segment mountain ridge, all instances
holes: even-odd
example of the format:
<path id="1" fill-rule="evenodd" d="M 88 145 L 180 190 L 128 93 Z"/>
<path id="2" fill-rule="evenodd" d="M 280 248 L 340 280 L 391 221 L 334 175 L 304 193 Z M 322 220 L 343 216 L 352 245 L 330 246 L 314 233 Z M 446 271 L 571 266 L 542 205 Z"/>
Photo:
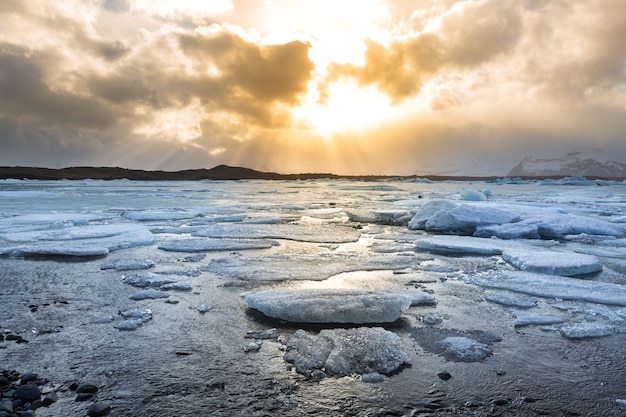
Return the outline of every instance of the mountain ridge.
<path id="1" fill-rule="evenodd" d="M 328 173 L 309 173 L 287 174 L 259 171 L 249 168 L 224 165 L 219 165 L 209 169 L 204 168 L 175 171 L 149 170 L 130 169 L 117 167 L 92 167 L 86 166 L 59 168 L 55 169 L 51 168 L 16 166 L 0 166 L 0 179 L 59 180 L 118 180 L 123 179 L 141 181 L 183 181 L 206 180 L 284 180 L 333 179 L 345 179 L 369 181 L 393 179 L 397 178 L 406 179 L 427 178 L 433 181 L 488 181 L 503 178 L 503 176 L 457 175 L 431 175 L 427 174 L 415 175 L 343 175 Z M 515 174 L 515 167 L 508 176 L 531 180 L 555 179 L 568 177 L 574 175 L 556 174 L 526 175 Z M 613 180 L 626 180 L 626 169 L 622 176 L 604 175 L 590 175 L 588 179 Z"/>

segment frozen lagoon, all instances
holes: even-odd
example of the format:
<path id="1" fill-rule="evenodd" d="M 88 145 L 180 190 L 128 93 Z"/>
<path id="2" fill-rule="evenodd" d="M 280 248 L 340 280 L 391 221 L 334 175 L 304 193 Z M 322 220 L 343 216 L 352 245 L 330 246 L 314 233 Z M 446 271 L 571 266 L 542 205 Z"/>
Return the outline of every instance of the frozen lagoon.
<path id="1" fill-rule="evenodd" d="M 70 380 L 88 380 L 100 386 L 99 398 L 112 404 L 112 415 L 306 415 L 487 415 L 496 413 L 523 415 L 625 415 L 621 400 L 626 399 L 626 184 L 616 183 L 585 187 L 560 185 L 390 181 L 378 183 L 321 180 L 298 182 L 262 182 L 0 181 L 0 331 L 19 334 L 30 343 L 0 342 L 3 368 L 36 372 L 60 384 Z M 392 323 L 337 323 L 344 307 L 377 301 L 377 297 L 364 297 L 351 305 L 336 294 L 398 294 L 386 303 L 402 306 L 400 319 Z M 289 322 L 291 293 L 298 316 L 316 313 L 321 303 L 301 303 L 306 293 L 333 295 L 324 300 L 324 323 Z M 37 410 L 37 415 L 85 415 L 85 406 L 62 394 L 54 406 Z M 242 294 L 262 294 L 264 305 L 275 303 L 287 316 L 271 319 L 248 305 Z M 334 365 L 307 367 L 308 357 L 319 355 Z M 150 318 L 129 316 L 128 311 L 150 312 Z M 305 354 L 293 354 L 292 346 L 306 344 Z M 131 300 L 140 290 L 155 297 Z"/>

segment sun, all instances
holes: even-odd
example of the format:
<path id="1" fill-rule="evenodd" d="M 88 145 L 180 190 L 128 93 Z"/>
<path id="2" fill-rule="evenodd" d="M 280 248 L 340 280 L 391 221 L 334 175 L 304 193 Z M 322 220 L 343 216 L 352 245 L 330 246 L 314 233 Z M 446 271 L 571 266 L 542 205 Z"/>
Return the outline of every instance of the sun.
<path id="1" fill-rule="evenodd" d="M 325 138 L 330 138 L 337 133 L 352 132 L 365 130 L 393 117 L 399 111 L 390 104 L 389 98 L 371 86 L 364 87 L 348 81 L 332 82 L 322 100 L 313 83 L 309 87 L 308 94 L 300 105 L 292 109 L 292 114 L 296 124 L 313 131 Z"/>

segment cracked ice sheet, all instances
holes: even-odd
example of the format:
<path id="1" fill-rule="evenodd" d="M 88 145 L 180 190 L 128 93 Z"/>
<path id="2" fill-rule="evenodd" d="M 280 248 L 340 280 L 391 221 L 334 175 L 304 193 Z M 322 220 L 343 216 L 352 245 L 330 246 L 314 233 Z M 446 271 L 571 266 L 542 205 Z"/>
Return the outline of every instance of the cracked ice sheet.
<path id="1" fill-rule="evenodd" d="M 147 228 L 141 226 L 129 224 L 125 232 L 100 238 L 92 238 L 54 241 L 36 241 L 29 244 L 14 246 L 5 246 L 0 249 L 0 254 L 12 254 L 17 256 L 32 255 L 52 255 L 75 256 L 102 256 L 107 254 L 111 251 L 138 246 L 149 246 L 157 241 Z"/>
<path id="2" fill-rule="evenodd" d="M 360 238 L 361 232 L 349 226 L 327 224 L 321 225 L 268 224 L 257 224 L 251 225 L 243 223 L 229 223 L 227 224 L 215 224 L 192 233 L 192 236 L 220 238 L 225 238 L 282 239 L 315 243 L 345 243 L 356 242 Z"/>
<path id="3" fill-rule="evenodd" d="M 242 257 L 231 257 L 212 260 L 209 265 L 201 268 L 202 270 L 218 274 L 229 278 L 250 281 L 269 281 L 308 280 L 321 281 L 344 272 L 384 270 L 401 270 L 411 267 L 422 259 L 415 256 L 372 256 L 363 258 L 347 255 L 325 254 L 316 254 L 314 255 L 293 255 L 287 256 L 273 255 L 252 258 Z"/>
<path id="4" fill-rule="evenodd" d="M 510 290 L 540 297 L 592 302 L 602 304 L 626 306 L 626 286 L 622 285 L 588 280 L 518 271 L 505 272 L 488 277 L 474 277 L 471 282 L 484 287 Z"/>

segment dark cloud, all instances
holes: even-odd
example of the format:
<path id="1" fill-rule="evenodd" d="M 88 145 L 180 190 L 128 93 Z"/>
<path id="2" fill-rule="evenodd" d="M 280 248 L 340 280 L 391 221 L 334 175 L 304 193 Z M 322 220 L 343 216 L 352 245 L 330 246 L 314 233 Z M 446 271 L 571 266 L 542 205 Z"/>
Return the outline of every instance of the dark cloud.
<path id="1" fill-rule="evenodd" d="M 208 111 L 225 111 L 260 126 L 285 126 L 289 120 L 288 108 L 299 103 L 300 96 L 306 92 L 307 83 L 311 78 L 314 66 L 308 55 L 309 45 L 300 41 L 263 46 L 245 40 L 238 35 L 227 31 L 220 31 L 212 35 L 192 34 L 178 34 L 176 45 L 171 45 L 165 40 L 158 41 L 156 49 L 145 50 L 128 59 L 108 75 L 91 77 L 85 82 L 92 93 L 114 104 L 132 103 L 148 105 L 154 109 L 158 109 L 189 104 L 193 99 L 198 99 Z M 180 47 L 184 56 L 175 58 L 189 63 L 191 70 L 171 60 L 177 55 L 176 47 Z"/>
<path id="2" fill-rule="evenodd" d="M 72 125 L 93 128 L 107 128 L 114 124 L 118 116 L 112 108 L 91 97 L 86 97 L 75 93 L 52 88 L 46 82 L 45 68 L 54 67 L 57 62 L 58 58 L 53 55 L 29 51 L 13 45 L 0 44 L 0 115 L 9 116 L 19 120 L 41 120 L 54 126 L 61 125 Z"/>
<path id="3" fill-rule="evenodd" d="M 224 31 L 211 36 L 207 36 L 183 34 L 179 36 L 179 43 L 186 56 L 198 64 L 200 70 L 210 71 L 210 65 L 214 66 L 221 74 L 216 76 L 222 82 L 230 86 L 231 92 L 241 93 L 261 102 L 281 102 L 291 105 L 298 104 L 298 96 L 306 91 L 306 84 L 310 79 L 314 66 L 308 55 L 309 44 L 297 40 L 285 44 L 262 46 L 245 40 L 236 34 Z"/>

